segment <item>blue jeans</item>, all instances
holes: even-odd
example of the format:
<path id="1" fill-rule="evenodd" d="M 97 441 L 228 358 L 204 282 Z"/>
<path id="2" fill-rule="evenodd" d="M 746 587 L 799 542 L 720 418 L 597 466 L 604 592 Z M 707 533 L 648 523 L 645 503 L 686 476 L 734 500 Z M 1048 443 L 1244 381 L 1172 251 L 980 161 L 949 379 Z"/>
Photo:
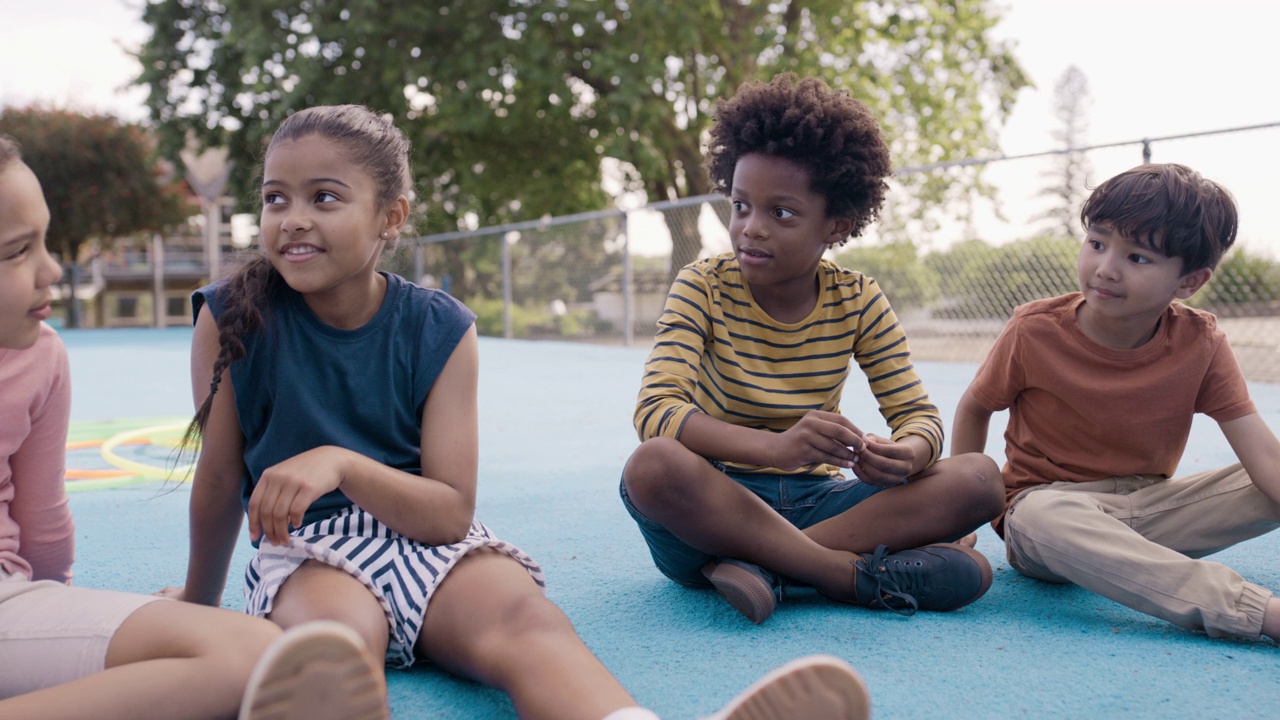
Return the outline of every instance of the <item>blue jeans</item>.
<path id="1" fill-rule="evenodd" d="M 839 515 L 883 489 L 857 480 L 840 477 L 805 475 L 753 474 L 727 472 L 721 464 L 712 462 L 726 475 L 758 496 L 792 524 L 802 529 Z M 624 505 L 639 527 L 658 569 L 669 578 L 683 585 L 699 587 L 711 586 L 700 570 L 707 562 L 718 559 L 683 542 L 663 526 L 640 513 L 631 502 L 625 484 L 620 483 L 620 494 Z"/>

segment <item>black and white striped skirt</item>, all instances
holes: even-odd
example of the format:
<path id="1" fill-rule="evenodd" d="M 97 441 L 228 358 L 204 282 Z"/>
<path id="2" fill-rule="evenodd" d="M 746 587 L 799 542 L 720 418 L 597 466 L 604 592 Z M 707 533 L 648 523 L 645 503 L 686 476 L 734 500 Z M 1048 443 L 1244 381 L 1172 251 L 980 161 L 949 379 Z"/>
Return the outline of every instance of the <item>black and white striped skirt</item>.
<path id="1" fill-rule="evenodd" d="M 442 546 L 429 546 L 409 539 L 388 528 L 363 509 L 353 506 L 332 517 L 309 524 L 293 531 L 288 547 L 263 543 L 249 563 L 245 576 L 246 612 L 262 618 L 271 612 L 274 597 L 285 580 L 306 560 L 316 560 L 347 572 L 362 582 L 376 597 L 384 610 L 390 629 L 386 660 L 388 667 L 408 667 L 414 663 L 414 649 L 431 596 L 447 574 L 467 552 L 482 547 L 491 547 L 504 552 L 523 565 L 537 584 L 545 589 L 545 580 L 541 567 L 520 549 L 495 537 L 482 523 L 473 520 L 467 537 L 459 543 Z"/>

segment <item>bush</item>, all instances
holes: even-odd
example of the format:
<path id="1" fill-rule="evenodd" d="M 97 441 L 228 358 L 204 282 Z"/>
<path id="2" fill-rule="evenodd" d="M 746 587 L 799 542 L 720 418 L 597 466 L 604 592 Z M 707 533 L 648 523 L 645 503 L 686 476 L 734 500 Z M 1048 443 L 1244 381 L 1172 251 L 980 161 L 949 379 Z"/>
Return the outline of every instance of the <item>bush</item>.
<path id="1" fill-rule="evenodd" d="M 836 260 L 841 266 L 856 270 L 876 279 L 897 312 L 913 308 L 925 307 L 935 302 L 941 297 L 940 282 L 937 272 L 922 262 L 914 243 L 905 241 L 870 247 L 847 249 L 837 255 Z"/>
<path id="2" fill-rule="evenodd" d="M 976 240 L 959 243 L 946 252 L 930 254 L 923 262 L 941 278 L 942 307 L 933 313 L 938 317 L 957 319 L 1001 319 L 1009 317 L 1017 306 L 1033 300 L 1055 296 L 1077 290 L 1076 261 L 1080 242 L 1070 237 L 1041 237 L 1000 246 L 992 246 Z"/>

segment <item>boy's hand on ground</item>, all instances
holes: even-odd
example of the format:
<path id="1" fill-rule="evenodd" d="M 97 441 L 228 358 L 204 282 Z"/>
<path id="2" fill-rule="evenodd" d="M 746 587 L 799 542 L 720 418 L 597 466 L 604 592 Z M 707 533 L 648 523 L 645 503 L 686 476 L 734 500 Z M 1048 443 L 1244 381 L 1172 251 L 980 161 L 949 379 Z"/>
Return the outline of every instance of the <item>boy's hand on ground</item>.
<path id="1" fill-rule="evenodd" d="M 806 465 L 825 463 L 844 468 L 853 468 L 864 446 L 862 431 L 847 418 L 841 414 L 815 410 L 807 413 L 794 425 L 782 433 L 772 435 L 771 466 L 788 471 Z"/>
<path id="2" fill-rule="evenodd" d="M 905 483 L 909 477 L 915 460 L 915 450 L 910 445 L 868 434 L 864 436 L 865 447 L 853 469 L 855 476 L 864 483 L 880 487 L 891 487 Z"/>
<path id="3" fill-rule="evenodd" d="M 256 542 L 263 538 L 273 545 L 283 546 L 289 543 L 290 528 L 302 527 L 305 512 L 315 500 L 338 487 L 343 479 L 341 449 L 330 446 L 322 446 L 302 453 L 269 468 L 263 472 L 249 500 L 247 511 L 251 539 Z"/>

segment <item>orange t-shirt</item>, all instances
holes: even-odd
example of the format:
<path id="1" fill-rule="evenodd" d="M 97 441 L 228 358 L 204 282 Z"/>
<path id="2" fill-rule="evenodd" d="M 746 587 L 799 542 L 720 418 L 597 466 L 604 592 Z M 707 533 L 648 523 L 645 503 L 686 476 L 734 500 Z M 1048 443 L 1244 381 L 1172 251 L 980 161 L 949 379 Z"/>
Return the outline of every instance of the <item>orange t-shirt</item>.
<path id="1" fill-rule="evenodd" d="M 1003 474 L 1007 502 L 1026 487 L 1058 481 L 1085 482 L 1132 474 L 1173 475 L 1185 448 L 1194 413 L 1204 413 L 1220 423 L 1256 412 L 1237 362 L 1213 315 L 1173 302 L 1162 317 L 1154 338 L 1133 350 L 1111 350 L 1089 339 L 1079 327 L 1075 311 L 1084 298 L 1077 292 L 1060 297 L 1032 302 L 1018 308 L 978 371 L 970 389 L 975 400 L 991 412 L 1009 409 Z M 1002 533 L 1003 516 L 994 525 Z"/>

